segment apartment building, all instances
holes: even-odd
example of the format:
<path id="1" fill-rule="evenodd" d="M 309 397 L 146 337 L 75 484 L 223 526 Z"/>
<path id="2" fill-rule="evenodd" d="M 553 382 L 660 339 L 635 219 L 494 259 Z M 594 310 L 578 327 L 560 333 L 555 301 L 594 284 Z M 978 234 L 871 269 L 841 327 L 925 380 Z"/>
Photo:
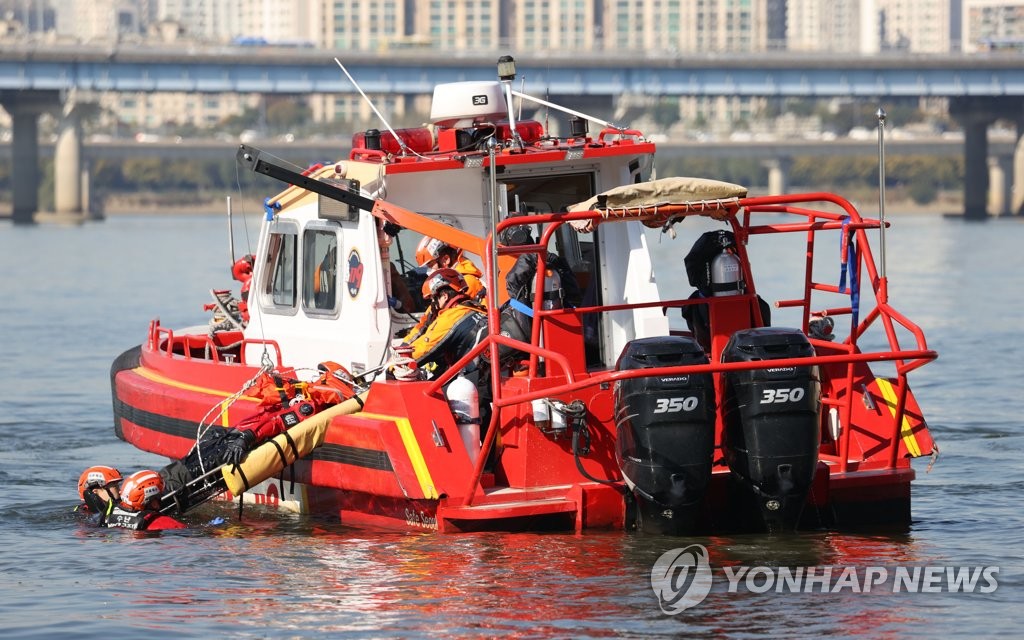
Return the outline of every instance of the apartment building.
<path id="1" fill-rule="evenodd" d="M 788 0 L 785 39 L 786 49 L 790 51 L 811 53 L 816 52 L 849 54 L 861 52 L 864 48 L 862 42 L 861 0 Z"/>
<path id="2" fill-rule="evenodd" d="M 643 52 L 650 56 L 751 55 L 782 48 L 795 52 L 848 54 L 890 51 L 929 53 L 950 51 L 951 32 L 963 26 L 963 51 L 975 51 L 1021 41 L 1024 24 L 1024 0 L 62 0 L 52 5 L 60 31 L 85 41 L 155 37 L 154 24 L 176 24 L 179 28 L 162 31 L 195 42 L 314 46 L 343 53 L 350 50 L 383 52 L 413 48 L 472 53 L 540 53 L 557 63 L 558 57 L 584 54 L 603 55 L 618 51 Z M 138 95 L 103 96 L 104 107 L 140 129 L 175 122 L 207 126 L 259 102 L 256 96 Z M 749 118 L 758 112 L 762 102 L 729 98 L 682 98 L 677 101 L 680 118 L 692 121 L 718 122 Z M 374 116 L 368 104 L 355 94 L 302 96 L 316 121 L 367 121 Z M 404 119 L 427 109 L 428 96 L 372 95 L 375 105 L 390 118 Z M 632 96 L 625 100 L 659 99 Z"/>
<path id="3" fill-rule="evenodd" d="M 1018 53 L 1024 50 L 1024 0 L 963 0 L 962 11 L 962 35 L 961 50 L 967 53 L 1008 51 Z"/>

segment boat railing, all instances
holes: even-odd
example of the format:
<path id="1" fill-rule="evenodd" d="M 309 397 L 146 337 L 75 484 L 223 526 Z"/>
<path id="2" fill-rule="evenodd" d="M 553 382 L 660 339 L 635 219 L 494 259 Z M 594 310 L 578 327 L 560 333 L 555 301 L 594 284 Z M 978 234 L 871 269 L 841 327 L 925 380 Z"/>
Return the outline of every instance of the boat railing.
<path id="1" fill-rule="evenodd" d="M 231 345 L 230 360 L 222 351 L 223 347 L 219 345 L 208 335 L 187 333 L 183 335 L 176 335 L 172 329 L 160 325 L 159 320 L 151 321 L 147 344 L 150 350 L 169 358 L 182 358 L 186 360 L 207 360 L 218 363 L 236 363 L 243 366 L 249 366 L 246 357 L 247 346 L 264 346 L 261 357 L 268 347 L 272 348 L 276 358 L 276 366 L 279 371 L 284 367 L 281 355 L 281 350 L 277 342 L 269 339 L 251 338 L 243 338 Z M 201 351 L 202 357 L 193 356 L 193 351 Z"/>
<path id="2" fill-rule="evenodd" d="M 671 203 L 658 203 L 629 208 L 566 212 L 513 217 L 495 223 L 494 235 L 516 224 L 542 224 L 546 229 L 537 245 L 493 248 L 492 238 L 477 237 L 383 200 L 372 200 L 296 173 L 262 158 L 259 151 L 243 146 L 238 151 L 238 159 L 253 170 L 366 210 L 383 220 L 432 237 L 443 237 L 447 243 L 483 257 L 487 282 L 495 283 L 495 261 L 505 266 L 517 255 L 532 252 L 538 256 L 535 291 L 543 290 L 547 250 L 552 235 L 561 225 L 579 221 L 582 225 L 635 220 L 651 227 L 668 228 L 689 216 L 705 216 L 728 222 L 734 231 L 746 281 L 754 283 L 744 246 L 751 235 L 802 231 L 808 235 L 803 297 L 780 301 L 779 306 L 801 308 L 803 332 L 807 335 L 812 316 L 857 315 L 854 305 L 813 309 L 811 292 L 845 293 L 837 286 L 815 282 L 812 277 L 816 233 L 837 230 L 857 245 L 856 260 L 846 266 L 859 283 L 869 283 L 876 305 L 853 325 L 847 338 L 839 345 L 811 338 L 817 348 L 829 346 L 840 353 L 802 360 L 799 365 L 847 363 L 846 381 L 832 380 L 840 391 L 846 390 L 845 398 L 836 401 L 847 424 L 852 413 L 855 365 L 859 361 L 894 361 L 897 370 L 896 399 L 892 427 L 890 458 L 894 464 L 898 449 L 898 432 L 905 416 L 908 390 L 906 374 L 937 356 L 928 348 L 922 330 L 889 306 L 886 277 L 877 272 L 866 230 L 880 227 L 883 222 L 863 219 L 850 202 L 831 193 L 716 199 Z M 488 287 L 488 323 L 491 336 L 471 352 L 474 357 L 490 349 L 494 403 L 500 408 L 546 395 L 569 394 L 591 385 L 611 382 L 623 377 L 659 375 L 658 370 L 646 369 L 634 374 L 599 372 L 572 380 L 573 370 L 559 353 L 540 349 L 540 332 L 545 318 L 556 314 L 622 311 L 650 306 L 685 306 L 685 300 L 595 306 L 573 311 L 542 309 L 541 297 L 534 297 L 534 317 L 529 344 L 499 336 L 500 320 L 496 287 Z M 551 360 L 566 371 L 567 382 L 559 387 L 503 398 L 497 348 L 502 344 L 530 354 L 529 375 L 537 376 L 540 358 Z M 862 354 L 858 339 L 877 321 L 882 324 L 889 349 Z M 493 446 L 498 412 L 494 414 L 474 475 L 471 495 L 477 486 L 489 448 Z M 752 214 L 791 214 L 804 217 L 801 222 L 751 225 Z M 896 332 L 897 325 L 913 334 L 917 349 L 901 350 Z M 735 368 L 762 368 L 763 364 L 709 364 L 707 371 L 720 372 Z M 840 444 L 843 471 L 847 467 L 850 433 L 848 428 Z M 804 205 L 825 202 L 839 208 L 839 213 L 809 208 Z M 429 393 L 437 393 L 447 376 L 426 387 Z M 729 297 L 702 299 L 701 303 L 720 304 Z M 468 355 L 455 366 L 452 376 L 472 358 Z M 757 297 L 752 285 L 745 294 L 752 303 Z M 756 303 L 751 315 L 760 316 Z"/>
<path id="3" fill-rule="evenodd" d="M 879 274 L 866 231 L 880 228 L 884 224 L 881 220 L 863 219 L 848 200 L 830 193 L 809 193 L 796 196 L 774 196 L 748 199 L 744 204 L 744 221 L 748 235 L 771 233 L 806 231 L 807 235 L 807 260 L 804 297 L 800 299 L 777 301 L 777 307 L 801 307 L 803 315 L 803 328 L 806 333 L 811 316 L 850 316 L 852 325 L 848 336 L 841 345 L 811 339 L 816 348 L 828 347 L 843 349 L 852 356 L 860 352 L 859 339 L 877 322 L 881 323 L 889 351 L 878 353 L 894 363 L 896 404 L 892 408 L 891 435 L 888 441 L 888 467 L 895 467 L 900 443 L 899 435 L 906 416 L 909 388 L 907 374 L 937 357 L 936 353 L 928 348 L 926 339 L 921 328 L 891 306 L 888 299 L 887 277 Z M 813 259 L 817 232 L 837 230 L 848 235 L 842 240 L 855 246 L 855 263 L 846 265 L 852 279 L 845 291 L 834 285 L 815 281 L 812 277 Z M 850 295 L 854 281 L 860 284 L 862 271 L 866 273 L 870 291 L 874 294 L 874 306 L 861 318 L 857 318 L 858 309 L 853 305 L 815 310 L 810 307 L 811 291 Z M 846 391 L 842 399 L 823 398 L 823 403 L 837 407 L 841 424 L 852 425 L 854 374 L 852 359 L 841 387 Z M 750 216 L 755 213 L 806 215 L 806 223 L 750 225 Z M 844 429 L 838 442 L 840 471 L 848 471 L 851 429 Z M 843 213 L 826 212 L 797 206 L 808 202 L 829 202 L 839 207 Z M 900 327 L 912 336 L 916 349 L 903 351 L 896 327 Z"/>
<path id="4" fill-rule="evenodd" d="M 730 222 L 736 235 L 747 282 L 753 282 L 743 246 L 749 235 L 802 232 L 807 234 L 807 255 L 804 294 L 800 299 L 779 301 L 778 307 L 801 307 L 805 334 L 812 315 L 854 314 L 853 305 L 819 310 L 811 309 L 811 291 L 844 294 L 838 286 L 815 282 L 812 278 L 816 233 L 826 231 L 852 234 L 858 249 L 855 263 L 847 268 L 866 271 L 876 303 L 841 344 L 810 338 L 819 349 L 826 346 L 841 353 L 771 361 L 771 366 L 847 365 L 846 380 L 836 382 L 845 399 L 823 398 L 823 403 L 841 407 L 843 423 L 850 425 L 853 405 L 854 367 L 857 363 L 894 362 L 896 369 L 896 406 L 893 413 L 889 438 L 889 467 L 895 467 L 908 390 L 907 373 L 938 357 L 927 345 L 922 330 L 889 305 L 885 278 L 877 274 L 866 231 L 880 227 L 880 221 L 863 219 L 849 201 L 830 193 L 811 193 L 792 196 L 767 196 L 740 199 Z M 599 371 L 574 380 L 567 362 L 557 353 L 539 347 L 543 318 L 567 314 L 579 315 L 659 307 L 665 309 L 698 304 L 716 304 L 716 299 L 676 300 L 615 304 L 552 310 L 543 310 L 541 296 L 535 296 L 529 344 L 500 335 L 499 305 L 496 292 L 488 291 L 488 317 L 491 334 L 446 374 L 427 389 L 434 394 L 474 358 L 489 348 L 494 411 L 466 497 L 466 504 L 470 504 L 482 474 L 483 464 L 494 442 L 501 409 L 537 399 L 567 396 L 587 388 L 633 378 L 762 369 L 769 365 L 762 361 L 724 363 L 713 361 L 707 364 L 618 371 Z M 710 215 L 723 209 L 702 203 L 700 209 L 689 204 L 654 207 L 613 216 L 599 210 L 512 217 L 498 223 L 497 233 L 519 224 L 544 225 L 544 233 L 536 244 L 497 248 L 493 256 L 537 254 L 536 291 L 544 290 L 548 241 L 561 225 L 575 221 L 607 222 L 640 219 L 650 226 L 655 221 L 681 220 L 690 215 Z M 566 373 L 566 383 L 507 397 L 502 393 L 500 364 L 496 352 L 501 344 L 530 354 L 529 376 L 537 376 L 539 358 L 551 359 Z M 856 340 L 876 321 L 882 321 L 889 349 L 861 352 Z M 805 217 L 806 222 L 751 225 L 754 213 L 792 214 Z M 840 472 L 848 470 L 851 429 L 844 429 L 839 444 Z M 895 329 L 898 324 L 912 334 L 916 344 L 914 349 L 901 349 Z M 841 208 L 842 214 L 799 206 L 811 202 L 830 202 Z M 494 268 L 491 251 L 483 251 L 485 274 Z M 756 291 L 752 289 L 742 296 L 756 300 Z"/>

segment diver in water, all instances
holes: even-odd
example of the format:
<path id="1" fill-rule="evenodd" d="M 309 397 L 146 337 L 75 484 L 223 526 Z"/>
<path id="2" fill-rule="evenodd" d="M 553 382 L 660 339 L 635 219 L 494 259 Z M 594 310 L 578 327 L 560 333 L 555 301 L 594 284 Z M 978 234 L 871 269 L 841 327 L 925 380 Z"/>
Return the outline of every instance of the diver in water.
<path id="1" fill-rule="evenodd" d="M 85 470 L 79 479 L 79 494 L 84 504 L 84 510 L 95 515 L 95 523 L 99 526 L 151 531 L 186 528 L 186 524 L 159 512 L 160 498 L 164 492 L 164 481 L 157 472 L 149 470 L 138 471 L 124 479 L 116 468 L 105 466 L 94 466 Z"/>
<path id="2" fill-rule="evenodd" d="M 283 420 L 267 420 L 265 415 L 256 414 L 261 420 L 252 420 L 249 428 L 235 429 L 209 428 L 188 455 L 165 466 L 158 471 L 140 471 L 125 479 L 115 467 L 100 465 L 88 467 L 79 478 L 79 495 L 82 501 L 81 510 L 99 516 L 95 519 L 99 526 L 117 526 L 136 529 L 177 528 L 184 525 L 173 519 L 155 512 L 160 508 L 161 499 L 172 500 L 178 512 L 184 512 L 194 505 L 189 503 L 190 494 L 184 488 L 197 478 L 226 464 L 238 464 L 257 443 L 270 438 L 284 430 Z M 212 492 L 201 500 L 212 497 Z M 127 483 L 134 478 L 135 482 Z"/>
<path id="3" fill-rule="evenodd" d="M 141 479 L 130 487 L 142 486 L 142 492 L 127 495 L 129 486 L 117 469 L 109 466 L 94 466 L 85 470 L 79 480 L 79 495 L 83 503 L 79 508 L 83 511 L 99 515 L 98 522 L 101 526 L 128 526 L 123 524 L 112 524 L 115 513 L 117 522 L 128 522 L 130 528 L 154 529 L 147 516 L 137 521 L 124 515 L 123 511 L 138 512 L 154 509 L 152 495 L 156 491 L 156 509 L 164 513 L 171 511 L 181 514 L 223 492 L 225 488 L 219 472 L 223 466 L 239 466 L 251 450 L 315 414 L 319 410 L 355 394 L 351 376 L 337 363 L 327 361 L 319 365 L 320 378 L 300 392 L 296 381 L 287 381 L 276 374 L 267 374 L 254 385 L 249 395 L 260 398 L 261 409 L 232 428 L 208 427 L 185 457 L 171 462 L 158 471 L 147 471 L 145 484 Z M 161 528 L 177 528 L 169 525 Z"/>

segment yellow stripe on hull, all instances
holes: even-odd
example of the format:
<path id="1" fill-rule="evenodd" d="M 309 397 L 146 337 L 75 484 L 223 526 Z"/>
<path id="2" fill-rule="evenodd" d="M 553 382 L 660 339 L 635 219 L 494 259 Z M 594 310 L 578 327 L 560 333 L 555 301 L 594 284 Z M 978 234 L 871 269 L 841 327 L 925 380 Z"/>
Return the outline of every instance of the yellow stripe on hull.
<path id="1" fill-rule="evenodd" d="M 920 447 L 913 432 L 912 427 L 904 411 L 902 423 L 900 426 L 900 434 L 906 447 L 908 453 L 913 457 L 918 457 L 922 455 Z M 884 378 L 876 378 L 877 385 L 892 415 L 896 417 L 897 397 L 894 389 L 890 381 Z"/>
<path id="2" fill-rule="evenodd" d="M 220 421 L 222 426 L 230 427 L 228 408 L 234 402 L 240 400 L 258 403 L 258 399 L 243 395 L 232 399 L 233 394 L 226 393 L 222 390 L 193 385 L 172 379 L 141 367 L 130 370 L 139 376 L 160 384 L 183 390 L 223 397 L 225 399 L 221 402 Z"/>
<path id="3" fill-rule="evenodd" d="M 407 418 L 362 412 L 352 418 L 367 418 L 392 422 L 395 424 L 401 437 L 424 497 L 430 499 L 438 499 L 439 495 L 436 489 L 421 450 L 412 429 L 411 424 Z"/>

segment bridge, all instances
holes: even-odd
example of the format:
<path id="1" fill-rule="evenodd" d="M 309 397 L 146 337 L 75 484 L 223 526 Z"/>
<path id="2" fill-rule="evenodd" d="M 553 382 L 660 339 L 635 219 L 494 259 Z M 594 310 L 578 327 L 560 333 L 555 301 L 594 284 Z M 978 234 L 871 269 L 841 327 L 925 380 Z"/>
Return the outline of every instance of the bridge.
<path id="1" fill-rule="evenodd" d="M 436 83 L 494 79 L 496 56 L 427 51 L 397 51 L 384 54 L 236 47 L 144 47 L 30 44 L 0 50 L 0 102 L 15 122 L 12 149 L 15 221 L 30 222 L 37 206 L 38 117 L 47 110 L 62 113 L 57 146 L 56 206 L 59 213 L 81 211 L 83 142 L 76 104 L 67 97 L 102 91 L 295 94 L 318 93 L 348 94 L 356 91 L 332 59 L 337 55 L 367 93 L 429 94 Z M 905 97 L 949 98 L 951 115 L 964 127 L 965 216 L 988 216 L 989 167 L 988 126 L 998 118 L 1015 122 L 1018 145 L 1024 130 L 1024 65 L 1018 55 L 943 56 L 730 55 L 699 56 L 604 53 L 600 54 L 520 55 L 517 61 L 525 92 L 567 101 L 581 98 L 610 99 L 618 95 L 784 97 L 845 97 L 883 103 L 887 99 Z M 1024 152 L 1017 150 L 1013 173 L 1013 213 L 1024 207 Z"/>
<path id="2" fill-rule="evenodd" d="M 768 190 L 773 193 L 786 192 L 788 183 L 788 169 L 793 159 L 799 157 L 877 157 L 877 140 L 843 139 L 828 141 L 796 140 L 777 141 L 771 140 L 697 142 L 693 141 L 658 143 L 657 151 L 658 158 L 751 159 L 761 161 L 768 170 Z M 86 164 L 95 160 L 120 160 L 138 158 L 159 158 L 167 160 L 221 161 L 233 158 L 239 143 L 206 139 L 164 140 L 145 142 L 124 139 L 91 142 L 83 148 L 82 159 Z M 1013 196 L 1010 178 L 1016 144 L 1012 139 L 1002 138 L 990 143 L 988 169 L 990 183 L 988 209 L 995 214 L 1009 214 Z M 340 141 L 297 140 L 290 143 L 274 140 L 254 141 L 254 146 L 301 166 L 317 161 L 328 161 L 348 156 L 348 147 Z M 910 139 L 886 139 L 886 157 L 913 156 L 951 157 L 962 153 L 963 143 L 960 139 L 936 136 Z M 55 144 L 41 144 L 38 151 L 41 157 L 54 157 Z M 0 158 L 10 157 L 11 145 L 0 142 Z"/>

